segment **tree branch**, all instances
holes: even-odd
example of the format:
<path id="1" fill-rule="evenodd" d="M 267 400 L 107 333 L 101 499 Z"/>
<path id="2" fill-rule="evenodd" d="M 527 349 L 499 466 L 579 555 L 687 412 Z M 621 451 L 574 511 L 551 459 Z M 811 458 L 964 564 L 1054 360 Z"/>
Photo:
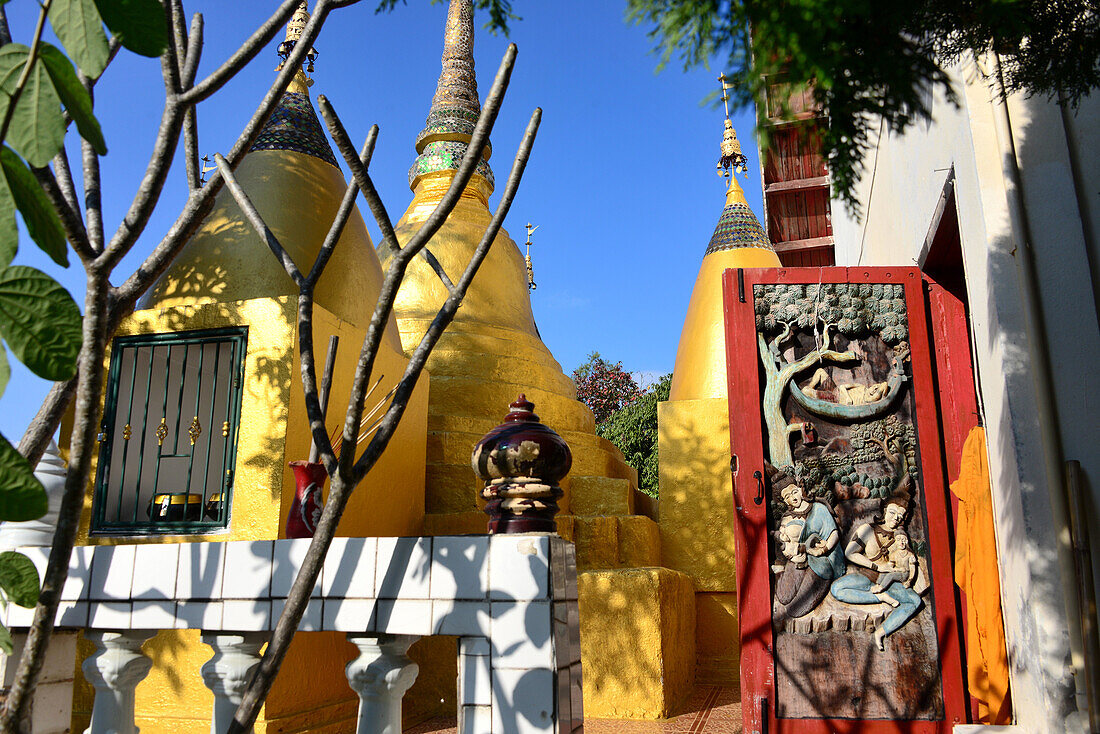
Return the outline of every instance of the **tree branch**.
<path id="1" fill-rule="evenodd" d="M 233 78 L 255 57 L 257 53 L 273 39 L 281 28 L 284 27 L 299 4 L 301 0 L 284 0 L 275 13 L 246 40 L 231 57 L 224 62 L 219 68 L 181 95 L 180 102 L 185 105 L 193 105 L 206 99 L 218 91 L 226 83 Z M 307 48 L 312 44 L 311 40 L 306 43 Z"/>
<path id="2" fill-rule="evenodd" d="M 306 285 L 305 280 L 297 266 L 281 244 L 276 236 L 267 225 L 247 195 L 240 186 L 226 160 L 221 154 L 215 154 L 215 161 L 228 189 L 246 217 L 256 231 L 265 242 L 296 286 L 302 288 Z"/>
<path id="3" fill-rule="evenodd" d="M 31 167 L 31 170 L 57 213 L 66 237 L 82 260 L 87 261 L 93 260 L 96 255 L 89 242 L 84 225 L 76 211 L 71 208 L 58 182 L 48 167 L 41 168 Z M 60 155 L 55 156 L 55 162 Z"/>
<path id="4" fill-rule="evenodd" d="M 77 383 L 77 375 L 66 381 L 54 383 L 42 405 L 28 426 L 18 446 L 18 450 L 32 467 L 36 466 L 58 426 L 63 415 L 76 391 Z"/>
<path id="5" fill-rule="evenodd" d="M 63 146 L 53 160 L 54 176 L 66 203 L 79 219 L 81 210 L 66 150 Z M 81 229 L 85 228 L 81 219 Z"/>
<path id="6" fill-rule="evenodd" d="M 314 536 L 267 648 L 229 728 L 229 734 L 242 734 L 252 725 L 282 663 L 351 493 L 362 476 L 355 461 L 355 446 L 369 377 L 382 335 L 388 323 L 398 288 L 408 262 L 438 229 L 451 211 L 469 180 L 494 122 L 514 64 L 516 49 L 512 43 L 505 55 L 463 161 L 448 192 L 407 247 L 399 253 L 387 273 L 360 355 L 350 397 L 339 462 L 335 472 L 331 473 L 329 497 Z M 500 206 L 490 225 L 493 236 L 487 232 L 471 263 L 474 273 L 487 252 L 511 201 L 522 174 L 541 112 L 536 109 Z M 392 404 L 386 416 L 391 419 L 386 439 L 380 442 L 378 433 L 366 450 L 376 459 L 392 435 L 404 406 L 396 410 Z M 466 276 L 445 304 L 443 311 L 450 309 L 452 318 L 473 275 L 469 267 Z M 407 400 L 415 383 L 406 368 L 405 391 L 398 390 L 394 401 Z M 417 376 L 431 348 L 423 340 L 418 354 Z"/>
<path id="7" fill-rule="evenodd" d="M 34 616 L 10 691 L 0 714 L 0 730 L 6 732 L 29 731 L 31 704 L 53 628 L 62 588 L 67 577 L 70 558 L 79 526 L 98 426 L 98 417 L 104 377 L 103 364 L 110 320 L 108 310 L 108 282 L 93 266 L 88 272 L 83 327 L 83 340 L 78 361 L 78 382 L 73 439 L 70 445 L 70 461 L 51 550 Z"/>

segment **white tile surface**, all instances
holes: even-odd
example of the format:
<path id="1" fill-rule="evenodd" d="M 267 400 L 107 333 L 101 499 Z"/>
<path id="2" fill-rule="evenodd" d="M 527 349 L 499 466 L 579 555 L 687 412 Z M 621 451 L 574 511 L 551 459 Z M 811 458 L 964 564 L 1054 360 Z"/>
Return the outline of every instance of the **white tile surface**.
<path id="1" fill-rule="evenodd" d="M 378 548 L 376 575 L 377 595 L 379 599 L 430 599 L 430 573 L 432 553 L 432 539 L 427 537 L 404 537 L 402 538 L 377 538 Z"/>
<path id="2" fill-rule="evenodd" d="M 312 540 L 308 538 L 295 538 L 278 540 L 274 541 L 274 549 L 271 582 L 271 597 L 276 598 L 284 598 L 288 596 L 290 588 L 301 567 Z M 323 569 L 314 586 L 311 597 L 320 597 L 323 586 Z"/>
<path id="3" fill-rule="evenodd" d="M 94 546 L 75 546 L 72 551 L 67 578 L 60 598 L 65 601 L 83 599 L 88 599 L 92 564 L 94 551 Z"/>
<path id="4" fill-rule="evenodd" d="M 25 628 L 30 626 L 32 622 L 34 613 L 34 608 L 25 608 L 18 606 L 13 603 L 9 603 L 5 612 L 4 619 L 5 626 L 9 628 Z"/>
<path id="5" fill-rule="evenodd" d="M 484 636 L 490 633 L 489 602 L 442 600 L 437 599 L 432 602 L 433 608 L 433 621 L 432 634 L 467 636 L 471 635 Z"/>
<path id="6" fill-rule="evenodd" d="M 225 543 L 224 577 L 222 595 L 222 599 L 253 600 L 270 597 L 272 560 L 273 556 L 273 541 L 238 541 Z M 247 631 L 252 627 L 242 629 Z"/>
<path id="7" fill-rule="evenodd" d="M 323 626 L 325 630 L 332 630 L 344 632 L 376 632 L 375 617 L 375 611 L 376 601 L 372 599 L 325 599 L 323 607 Z"/>
<path id="8" fill-rule="evenodd" d="M 223 605 L 223 614 L 221 630 L 225 631 L 236 632 L 265 631 L 270 629 L 272 604 L 270 600 L 264 599 L 254 600 L 224 600 Z"/>
<path id="9" fill-rule="evenodd" d="M 334 538 L 327 553 L 322 575 L 322 588 L 325 597 L 368 599 L 375 599 L 375 568 L 377 545 L 376 538 Z"/>
<path id="10" fill-rule="evenodd" d="M 120 602 L 93 601 L 89 602 L 89 612 L 88 627 L 95 629 L 117 629 L 121 630 L 130 629 L 131 625 L 131 605 L 130 601 Z"/>
<path id="11" fill-rule="evenodd" d="M 382 599 L 378 601 L 377 620 L 377 631 L 388 634 L 427 635 L 432 634 L 432 604 L 431 600 L 409 599 L 390 600 Z"/>
<path id="12" fill-rule="evenodd" d="M 176 625 L 178 629 L 222 630 L 222 602 L 218 601 L 213 602 L 203 601 L 180 601 L 177 605 L 176 615 L 177 619 Z"/>
<path id="13" fill-rule="evenodd" d="M 493 716 L 492 729 L 493 734 L 547 734 L 554 731 L 554 706 L 555 688 L 553 671 L 547 669 L 509 670 L 493 669 L 493 686 L 496 696 L 492 712 Z"/>
<path id="14" fill-rule="evenodd" d="M 173 543 L 147 544 L 137 546 L 130 598 L 137 600 L 174 600 L 180 550 L 180 544 Z"/>
<path id="15" fill-rule="evenodd" d="M 459 706 L 470 705 L 491 705 L 492 701 L 490 658 L 486 656 L 474 655 L 464 655 L 459 658 L 458 668 L 458 702 Z"/>
<path id="16" fill-rule="evenodd" d="M 488 639 L 484 637 L 461 637 L 458 642 L 459 655 L 468 655 L 489 656 L 491 652 L 491 647 Z"/>
<path id="17" fill-rule="evenodd" d="M 95 547 L 89 595 L 90 600 L 129 600 L 136 552 L 136 545 L 104 545 Z"/>
<path id="18" fill-rule="evenodd" d="M 493 669 L 516 668 L 554 667 L 551 633 L 552 625 L 551 607 L 549 602 L 493 602 L 491 606 L 491 640 L 493 651 Z"/>
<path id="19" fill-rule="evenodd" d="M 81 628 L 87 626 L 89 610 L 87 601 L 60 600 L 57 613 L 55 617 L 55 625 L 58 627 Z"/>
<path id="20" fill-rule="evenodd" d="M 450 599 L 477 600 L 486 598 L 488 585 L 489 569 L 489 536 L 475 537 L 437 537 L 433 539 L 433 564 L 430 585 L 430 594 L 433 599 Z"/>
<path id="21" fill-rule="evenodd" d="M 134 600 L 132 604 L 131 629 L 174 629 L 176 624 L 176 602 L 172 600 Z"/>
<path id="22" fill-rule="evenodd" d="M 461 711 L 462 721 L 459 730 L 463 734 L 488 734 L 491 732 L 492 720 L 492 709 L 488 706 L 462 706 Z"/>
<path id="23" fill-rule="evenodd" d="M 321 631 L 323 627 L 323 603 L 321 598 L 311 598 L 308 602 L 299 627 L 299 631 Z M 273 629 L 282 613 L 286 603 L 286 599 L 272 599 L 271 604 L 271 625 Z"/>
<path id="24" fill-rule="evenodd" d="M 222 591 L 224 554 L 226 543 L 217 543 L 201 542 L 180 544 L 179 568 L 176 587 L 177 599 L 215 599 L 220 597 Z"/>
<path id="25" fill-rule="evenodd" d="M 524 600 L 545 599 L 549 598 L 549 535 L 493 535 L 490 542 L 490 600 Z"/>

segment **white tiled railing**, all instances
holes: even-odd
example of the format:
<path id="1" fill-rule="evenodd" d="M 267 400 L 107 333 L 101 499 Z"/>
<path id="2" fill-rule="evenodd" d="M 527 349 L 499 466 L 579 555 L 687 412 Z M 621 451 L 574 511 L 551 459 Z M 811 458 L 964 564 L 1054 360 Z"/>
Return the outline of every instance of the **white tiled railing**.
<path id="1" fill-rule="evenodd" d="M 358 732 L 397 734 L 400 730 L 400 698 L 416 678 L 417 668 L 404 654 L 417 637 L 438 634 L 459 636 L 459 731 L 468 734 L 572 733 L 582 727 L 580 649 L 574 547 L 555 535 L 521 535 L 335 539 L 299 629 L 345 632 L 361 654 L 346 667 L 350 686 L 360 695 Z M 215 695 L 211 734 L 224 733 L 265 638 L 278 618 L 310 540 L 290 540 L 76 547 L 56 620 L 60 628 L 82 628 L 98 650 L 83 663 L 84 676 L 97 688 L 89 734 L 134 732 L 134 688 L 148 674 L 151 663 L 141 652 L 141 644 L 159 629 L 200 629 L 215 655 L 202 668 L 203 679 Z M 9 605 L 3 619 L 14 632 L 29 625 L 33 611 Z M 22 548 L 43 573 L 49 548 Z"/>

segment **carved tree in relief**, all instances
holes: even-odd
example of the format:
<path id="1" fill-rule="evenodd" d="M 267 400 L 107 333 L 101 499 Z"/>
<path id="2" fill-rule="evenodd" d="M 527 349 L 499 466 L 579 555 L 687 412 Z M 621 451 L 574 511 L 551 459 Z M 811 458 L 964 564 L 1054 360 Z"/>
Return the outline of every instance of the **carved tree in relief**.
<path id="1" fill-rule="evenodd" d="M 792 467 L 791 435 L 805 430 L 802 422 L 788 423 L 782 409 L 783 399 L 789 390 L 793 398 L 809 412 L 833 420 L 849 421 L 874 419 L 887 413 L 902 389 L 906 377 L 902 363 L 907 353 L 900 343 L 908 337 L 905 316 L 905 303 L 901 287 L 887 284 L 830 284 L 815 285 L 782 284 L 767 288 L 754 287 L 757 334 L 760 355 L 766 378 L 762 404 L 768 435 L 770 461 L 776 467 Z M 838 351 L 831 348 L 834 333 L 855 337 L 874 331 L 888 345 L 900 344 L 886 383 L 863 388 L 856 393 L 845 389 L 846 402 L 824 401 L 808 394 L 792 382 L 794 378 L 812 368 L 826 364 L 853 365 L 862 358 L 855 350 Z M 816 347 L 797 357 L 793 347 L 785 354 L 783 346 L 796 330 L 813 331 Z"/>

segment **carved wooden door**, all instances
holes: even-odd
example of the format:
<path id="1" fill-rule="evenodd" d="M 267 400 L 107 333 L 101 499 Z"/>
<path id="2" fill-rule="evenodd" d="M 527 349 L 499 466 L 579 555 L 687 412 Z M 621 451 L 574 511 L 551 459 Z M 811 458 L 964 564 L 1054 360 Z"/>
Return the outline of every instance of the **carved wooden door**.
<path id="1" fill-rule="evenodd" d="M 830 268 L 727 270 L 724 281 L 736 530 L 744 732 L 950 732 L 953 724 L 966 721 L 945 489 L 921 275 L 916 268 Z"/>

